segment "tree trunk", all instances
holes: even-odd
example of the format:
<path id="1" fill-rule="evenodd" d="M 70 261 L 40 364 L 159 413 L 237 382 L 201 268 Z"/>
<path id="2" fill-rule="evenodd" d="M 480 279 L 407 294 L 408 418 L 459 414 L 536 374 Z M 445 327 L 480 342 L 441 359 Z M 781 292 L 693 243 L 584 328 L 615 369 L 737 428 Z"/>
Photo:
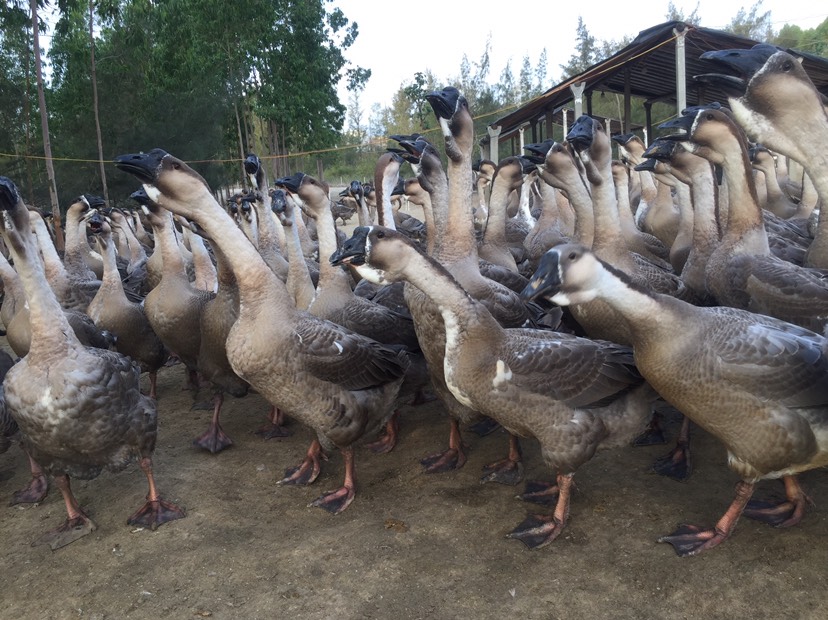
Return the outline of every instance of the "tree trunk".
<path id="1" fill-rule="evenodd" d="M 89 0 L 89 29 L 90 43 L 91 65 L 91 76 L 93 96 L 93 106 L 96 130 L 99 162 L 103 194 L 106 205 L 109 206 L 109 198 L 103 156 L 102 136 L 101 131 L 99 115 L 98 95 L 96 74 L 95 45 L 93 29 L 94 27 L 94 0 Z"/>
<path id="2" fill-rule="evenodd" d="M 31 102 L 30 95 L 31 73 L 30 51 L 28 47 L 24 50 L 25 61 L 26 95 L 24 101 L 24 119 L 25 141 L 25 162 L 29 194 L 29 204 L 34 205 L 35 200 L 34 195 L 34 180 L 32 172 L 31 147 L 31 128 L 30 124 L 31 118 Z"/>
<path id="3" fill-rule="evenodd" d="M 45 160 L 55 232 L 55 244 L 58 251 L 63 251 L 65 246 L 62 225 L 62 215 L 58 201 L 56 185 L 49 133 L 48 119 L 43 82 L 41 58 L 39 42 L 39 21 L 37 11 L 37 0 L 30 0 L 30 5 L 33 33 L 33 44 L 35 59 L 35 65 L 38 93 Z"/>
<path id="4" fill-rule="evenodd" d="M 246 174 L 244 168 L 244 162 L 245 158 L 244 145 L 242 137 L 242 132 L 239 111 L 237 102 L 234 102 L 234 107 L 237 124 L 237 130 L 239 145 L 239 149 L 241 168 L 241 188 L 245 188 L 248 186 Z"/>

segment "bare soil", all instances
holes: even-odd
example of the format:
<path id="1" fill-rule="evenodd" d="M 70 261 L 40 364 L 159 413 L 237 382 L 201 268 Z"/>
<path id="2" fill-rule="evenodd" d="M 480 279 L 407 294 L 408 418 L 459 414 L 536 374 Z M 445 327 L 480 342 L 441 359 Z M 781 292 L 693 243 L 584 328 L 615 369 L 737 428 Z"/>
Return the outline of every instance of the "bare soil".
<path id="1" fill-rule="evenodd" d="M 264 422 L 268 406 L 258 394 L 227 402 L 222 424 L 236 444 L 217 456 L 192 448 L 191 439 L 206 428 L 210 412 L 191 410 L 192 394 L 182 391 L 182 366 L 163 369 L 159 382 L 159 438 L 154 467 L 163 496 L 185 507 L 188 516 L 151 532 L 126 526 L 126 518 L 143 502 L 147 483 L 137 466 L 87 482 L 75 481 L 77 499 L 99 526 L 93 534 L 55 552 L 29 543 L 66 518 L 62 501 L 55 488 L 41 505 L 0 508 L 2 618 L 303 618 L 638 618 L 828 618 L 828 520 L 823 507 L 828 499 L 828 478 L 824 469 L 802 475 L 802 484 L 816 501 L 800 526 L 781 531 L 743 518 L 730 541 L 698 557 L 682 559 L 656 538 L 672 531 L 679 522 L 711 525 L 731 502 L 735 476 L 727 469 L 722 445 L 696 428 L 693 434 L 695 471 L 687 484 L 646 473 L 651 462 L 669 447 L 628 448 L 601 453 L 578 472 L 569 526 L 551 546 L 533 551 L 504 536 L 530 512 L 549 511 L 514 498 L 519 488 L 479 483 L 482 466 L 506 455 L 507 437 L 501 430 L 482 438 L 468 432 L 469 462 L 459 471 L 437 475 L 422 474 L 419 458 L 447 447 L 448 425 L 439 402 L 403 410 L 401 440 L 393 452 L 383 455 L 357 450 L 358 492 L 352 507 L 336 517 L 307 505 L 316 497 L 342 483 L 342 458 L 334 453 L 316 483 L 307 487 L 277 487 L 285 468 L 299 463 L 313 436 L 294 421 L 292 438 L 267 441 L 251 433 Z M 24 454 L 15 445 L 0 457 L 0 496 L 7 498 L 29 480 Z M 523 441 L 527 478 L 551 479 L 534 442 Z M 781 483 L 768 481 L 758 492 L 765 495 L 781 491 Z"/>

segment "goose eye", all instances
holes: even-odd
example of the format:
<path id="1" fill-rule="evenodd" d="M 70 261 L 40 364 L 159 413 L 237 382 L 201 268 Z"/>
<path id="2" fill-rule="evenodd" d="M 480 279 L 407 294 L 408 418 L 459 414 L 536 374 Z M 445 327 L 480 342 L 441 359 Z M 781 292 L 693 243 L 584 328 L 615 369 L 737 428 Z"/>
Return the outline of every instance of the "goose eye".
<path id="1" fill-rule="evenodd" d="M 706 115 L 706 119 L 709 120 L 713 120 L 714 117 L 712 113 L 707 113 Z"/>
<path id="2" fill-rule="evenodd" d="M 384 238 L 385 236 L 385 235 L 384 231 L 378 231 L 377 234 L 377 238 Z"/>
<path id="3" fill-rule="evenodd" d="M 785 61 L 782 66 L 782 70 L 786 72 L 791 70 L 793 66 L 792 62 L 790 61 Z"/>
<path id="4" fill-rule="evenodd" d="M 173 167 L 175 170 L 179 170 L 180 168 L 180 164 L 176 163 L 173 163 Z"/>
<path id="5" fill-rule="evenodd" d="M 573 251 L 569 255 L 569 259 L 571 260 L 575 260 L 577 257 L 577 253 Z"/>

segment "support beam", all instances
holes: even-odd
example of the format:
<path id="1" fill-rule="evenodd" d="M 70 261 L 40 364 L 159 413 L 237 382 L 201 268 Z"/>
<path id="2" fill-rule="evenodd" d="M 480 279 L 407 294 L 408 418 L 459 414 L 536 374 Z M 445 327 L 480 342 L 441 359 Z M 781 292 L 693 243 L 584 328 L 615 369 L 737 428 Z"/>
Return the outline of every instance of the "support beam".
<path id="1" fill-rule="evenodd" d="M 487 128 L 490 140 L 489 149 L 489 159 L 497 164 L 499 161 L 499 137 L 502 130 L 502 126 L 497 126 L 489 125 Z"/>
<path id="2" fill-rule="evenodd" d="M 519 145 L 518 154 L 521 155 L 523 154 L 525 143 L 525 130 L 529 125 L 528 121 L 519 126 L 518 130 L 519 138 Z"/>
<path id="3" fill-rule="evenodd" d="M 626 67 L 624 71 L 624 104 L 623 133 L 629 133 L 632 131 L 631 110 L 631 77 L 630 68 Z"/>
<path id="4" fill-rule="evenodd" d="M 682 27 L 682 29 L 674 28 L 673 32 L 676 36 L 676 49 L 675 53 L 676 63 L 676 109 L 677 115 L 680 115 L 683 109 L 687 108 L 686 95 L 686 75 L 685 52 L 685 44 L 686 28 Z"/>
<path id="5" fill-rule="evenodd" d="M 585 82 L 579 82 L 569 86 L 573 94 L 575 110 L 575 119 L 579 118 L 583 113 L 583 94 L 585 86 Z"/>
<path id="6" fill-rule="evenodd" d="M 652 102 L 644 102 L 645 115 L 645 119 L 644 138 L 645 147 L 650 145 L 648 143 L 648 138 L 652 133 Z"/>

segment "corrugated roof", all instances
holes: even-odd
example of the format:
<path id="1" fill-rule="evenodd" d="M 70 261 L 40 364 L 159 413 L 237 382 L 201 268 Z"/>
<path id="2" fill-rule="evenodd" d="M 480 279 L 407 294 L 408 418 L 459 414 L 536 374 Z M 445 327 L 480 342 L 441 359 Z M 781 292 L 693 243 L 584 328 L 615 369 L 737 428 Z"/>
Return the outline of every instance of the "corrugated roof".
<path id="1" fill-rule="evenodd" d="M 556 111 L 574 99 L 569 85 L 585 82 L 585 92 L 594 91 L 625 94 L 625 76 L 630 77 L 630 94 L 653 102 L 660 101 L 676 104 L 676 31 L 685 31 L 685 61 L 687 84 L 687 106 L 716 101 L 726 102 L 728 96 L 718 86 L 693 82 L 693 76 L 722 70 L 720 66 L 712 61 L 700 59 L 701 54 L 707 51 L 736 48 L 750 48 L 758 42 L 743 37 L 678 21 L 670 21 L 641 31 L 632 42 L 614 55 L 553 87 L 538 97 L 490 124 L 502 128 L 500 139 L 505 140 L 512 136 L 522 124 L 535 122 L 545 117 L 548 110 Z M 803 57 L 803 66 L 822 94 L 828 93 L 828 59 L 790 49 L 795 56 Z"/>

